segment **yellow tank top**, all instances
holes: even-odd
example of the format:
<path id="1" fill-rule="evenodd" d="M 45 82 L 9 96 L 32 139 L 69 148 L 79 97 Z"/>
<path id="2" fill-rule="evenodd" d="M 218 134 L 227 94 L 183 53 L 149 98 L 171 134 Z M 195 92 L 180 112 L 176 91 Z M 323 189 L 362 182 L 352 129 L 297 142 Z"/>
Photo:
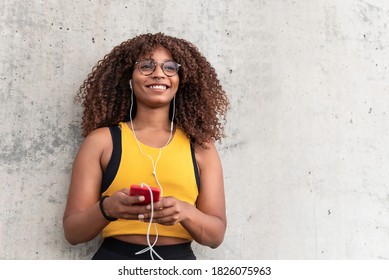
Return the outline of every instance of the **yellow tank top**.
<path id="1" fill-rule="evenodd" d="M 180 200 L 185 201 L 194 206 L 198 196 L 198 188 L 196 180 L 194 164 L 189 140 L 181 129 L 177 128 L 171 141 L 162 151 L 156 170 L 157 177 L 163 189 L 163 196 L 173 196 Z M 142 155 L 132 132 L 126 123 L 123 122 L 118 125 L 121 129 L 121 152 L 120 163 L 116 175 L 111 183 L 101 195 L 111 195 L 117 191 L 126 188 L 130 188 L 131 185 L 138 185 L 145 183 L 150 186 L 158 187 L 157 183 L 152 173 L 153 171 L 152 163 L 149 157 Z M 137 234 L 146 235 L 148 226 L 148 223 L 132 220 L 117 219 L 119 220 L 109 223 L 103 230 L 103 238 L 119 235 L 128 235 Z M 191 240 L 193 239 L 187 231 L 179 224 L 172 226 L 165 226 L 157 224 L 158 235 L 163 236 L 176 237 Z M 159 152 L 159 148 L 153 148 L 145 145 L 139 142 L 143 152 L 151 156 L 156 162 Z M 156 235 L 155 228 L 152 225 L 150 235 Z"/>

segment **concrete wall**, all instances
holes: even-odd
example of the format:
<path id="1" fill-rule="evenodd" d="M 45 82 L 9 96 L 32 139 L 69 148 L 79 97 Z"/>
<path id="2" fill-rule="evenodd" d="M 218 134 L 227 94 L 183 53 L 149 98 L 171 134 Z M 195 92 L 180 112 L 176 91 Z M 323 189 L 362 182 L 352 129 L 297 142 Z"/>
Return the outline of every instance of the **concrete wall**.
<path id="1" fill-rule="evenodd" d="M 95 63 L 119 43 L 140 33 L 161 31 L 194 42 L 215 67 L 231 101 L 231 110 L 228 116 L 227 138 L 218 146 L 224 166 L 229 225 L 224 244 L 216 250 L 194 246 L 199 259 L 389 259 L 389 135 L 386 131 L 389 125 L 388 63 L 389 59 L 389 2 L 380 0 L 286 0 L 178 1 L 22 1 L 8 0 L 0 2 L 0 119 L 0 259 L 88 259 L 95 250 L 99 240 L 76 246 L 69 245 L 63 238 L 62 221 L 73 159 L 81 140 L 80 131 L 81 107 L 74 102 L 74 94 Z"/>

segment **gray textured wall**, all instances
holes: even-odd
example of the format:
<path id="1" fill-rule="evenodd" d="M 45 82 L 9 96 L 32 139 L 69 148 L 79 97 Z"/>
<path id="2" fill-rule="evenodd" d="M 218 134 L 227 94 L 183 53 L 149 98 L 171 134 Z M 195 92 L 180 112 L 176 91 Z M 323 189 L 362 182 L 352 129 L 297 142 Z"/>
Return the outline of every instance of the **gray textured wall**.
<path id="1" fill-rule="evenodd" d="M 224 244 L 216 250 L 195 246 L 198 258 L 206 259 L 389 259 L 389 134 L 385 131 L 389 123 L 388 71 L 389 51 L 389 2 L 376 0 L 313 0 L 290 1 L 286 0 L 182 1 L 16 1 L 8 0 L 0 2 L 0 114 L 2 126 L 0 132 L 0 259 L 89 259 L 99 240 L 72 247 L 63 238 L 62 221 L 73 159 L 81 140 L 80 131 L 81 107 L 74 102 L 74 94 L 95 63 L 119 43 L 140 33 L 161 31 L 194 42 L 215 67 L 231 101 L 231 110 L 228 116 L 227 137 L 219 147 L 224 166 L 229 225 Z"/>

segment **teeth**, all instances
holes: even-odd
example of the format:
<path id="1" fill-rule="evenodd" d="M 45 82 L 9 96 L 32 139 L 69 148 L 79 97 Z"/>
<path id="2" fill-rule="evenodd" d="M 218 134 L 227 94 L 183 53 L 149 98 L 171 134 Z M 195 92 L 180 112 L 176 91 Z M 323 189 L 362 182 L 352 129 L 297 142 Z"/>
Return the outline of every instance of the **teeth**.
<path id="1" fill-rule="evenodd" d="M 148 88 L 155 89 L 167 90 L 165 89 L 168 88 L 164 85 L 152 85 Z"/>

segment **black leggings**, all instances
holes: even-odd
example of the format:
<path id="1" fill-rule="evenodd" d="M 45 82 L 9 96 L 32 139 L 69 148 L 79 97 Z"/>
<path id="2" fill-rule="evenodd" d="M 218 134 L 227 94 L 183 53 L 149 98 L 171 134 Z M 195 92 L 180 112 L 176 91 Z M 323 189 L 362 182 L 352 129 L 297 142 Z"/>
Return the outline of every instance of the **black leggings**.
<path id="1" fill-rule="evenodd" d="M 110 237 L 111 238 L 105 238 L 102 244 L 98 250 L 92 258 L 92 260 L 151 260 L 150 251 L 137 255 L 135 253 L 147 248 L 147 245 L 142 245 L 124 242 L 114 238 Z M 154 246 L 153 248 L 157 253 L 160 256 L 165 260 L 195 260 L 196 258 L 192 250 L 191 245 L 191 241 L 187 243 L 180 244 L 174 245 L 168 245 Z M 154 253 L 153 255 L 155 260 L 160 260 Z"/>

